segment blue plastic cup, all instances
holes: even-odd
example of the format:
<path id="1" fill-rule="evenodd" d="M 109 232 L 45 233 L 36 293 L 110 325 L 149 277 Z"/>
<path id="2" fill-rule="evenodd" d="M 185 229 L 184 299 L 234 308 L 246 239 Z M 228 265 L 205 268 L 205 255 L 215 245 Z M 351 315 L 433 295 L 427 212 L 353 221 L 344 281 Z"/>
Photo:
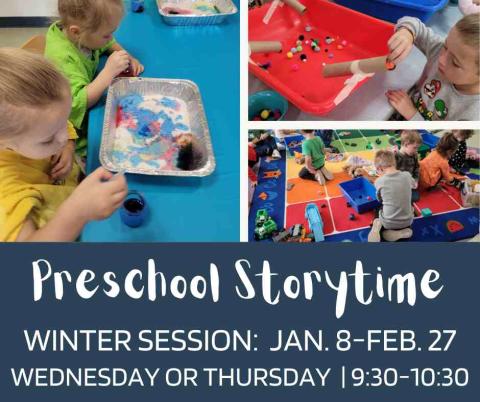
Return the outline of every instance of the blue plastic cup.
<path id="1" fill-rule="evenodd" d="M 135 191 L 130 191 L 127 195 L 120 211 L 120 216 L 123 223 L 128 226 L 134 228 L 141 226 L 145 220 L 147 213 L 147 206 L 146 202 L 144 198 L 139 192 Z"/>

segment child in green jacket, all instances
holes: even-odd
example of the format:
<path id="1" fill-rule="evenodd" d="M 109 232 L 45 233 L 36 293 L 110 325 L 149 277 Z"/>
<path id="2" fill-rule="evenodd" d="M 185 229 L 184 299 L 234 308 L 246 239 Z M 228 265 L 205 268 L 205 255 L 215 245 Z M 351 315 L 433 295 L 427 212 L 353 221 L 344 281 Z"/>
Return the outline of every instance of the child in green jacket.
<path id="1" fill-rule="evenodd" d="M 122 0 L 59 0 L 58 5 L 60 20 L 51 25 L 47 33 L 45 55 L 49 59 L 60 69 L 70 82 L 72 97 L 72 110 L 69 119 L 76 129 L 82 129 L 87 110 L 96 104 L 104 92 L 118 75 L 128 69 L 132 75 L 136 76 L 143 72 L 144 68 L 139 61 L 127 53 L 113 38 L 113 34 L 117 29 L 123 16 L 124 8 Z M 110 54 L 104 68 L 95 78 L 100 56 L 105 53 Z"/>

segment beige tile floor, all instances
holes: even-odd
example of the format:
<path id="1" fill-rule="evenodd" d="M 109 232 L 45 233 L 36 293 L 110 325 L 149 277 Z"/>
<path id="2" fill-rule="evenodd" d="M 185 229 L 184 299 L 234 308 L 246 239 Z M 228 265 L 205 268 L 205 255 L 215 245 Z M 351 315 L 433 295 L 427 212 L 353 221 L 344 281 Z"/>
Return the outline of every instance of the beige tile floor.
<path id="1" fill-rule="evenodd" d="M 0 47 L 20 47 L 24 43 L 30 38 L 36 35 L 42 34 L 46 34 L 48 28 L 44 27 L 37 27 L 35 28 L 0 28 Z"/>

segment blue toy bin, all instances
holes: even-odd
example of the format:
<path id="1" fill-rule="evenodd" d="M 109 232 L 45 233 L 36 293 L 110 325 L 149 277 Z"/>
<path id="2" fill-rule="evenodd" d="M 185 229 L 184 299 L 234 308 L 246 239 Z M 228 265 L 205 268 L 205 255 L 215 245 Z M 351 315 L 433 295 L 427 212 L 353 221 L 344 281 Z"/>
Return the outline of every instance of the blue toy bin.
<path id="1" fill-rule="evenodd" d="M 381 205 L 380 204 L 376 197 L 376 188 L 368 180 L 363 177 L 360 177 L 349 181 L 339 183 L 340 188 L 345 198 L 358 213 L 363 213 L 376 208 Z M 368 197 L 372 197 L 369 201 Z"/>
<path id="2" fill-rule="evenodd" d="M 444 8 L 447 4 L 449 0 L 336 0 L 336 3 L 374 17 L 395 23 L 401 18 L 405 16 L 416 17 L 425 23 L 432 17 L 434 13 Z"/>
<path id="3" fill-rule="evenodd" d="M 281 113 L 279 120 L 283 119 L 288 110 L 288 101 L 275 91 L 266 90 L 255 93 L 249 96 L 249 120 L 251 121 L 255 116 L 260 114 L 262 110 L 266 109 L 273 110 L 279 109 Z"/>
<path id="4" fill-rule="evenodd" d="M 426 145 L 431 149 L 435 148 L 440 138 L 428 132 L 424 131 L 422 131 L 421 134 L 423 142 Z"/>

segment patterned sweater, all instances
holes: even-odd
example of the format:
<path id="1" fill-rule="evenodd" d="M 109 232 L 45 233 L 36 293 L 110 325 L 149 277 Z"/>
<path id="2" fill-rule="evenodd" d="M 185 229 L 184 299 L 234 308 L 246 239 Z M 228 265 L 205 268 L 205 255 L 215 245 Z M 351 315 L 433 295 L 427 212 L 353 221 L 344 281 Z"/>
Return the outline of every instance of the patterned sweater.
<path id="1" fill-rule="evenodd" d="M 464 94 L 458 91 L 453 84 L 445 80 L 438 70 L 439 56 L 444 44 L 444 39 L 434 33 L 432 29 L 425 26 L 419 19 L 410 17 L 403 17 L 397 22 L 396 30 L 404 27 L 411 31 L 415 37 L 415 46 L 426 56 L 427 60 L 423 73 L 416 85 L 412 100 L 417 108 L 417 112 L 411 120 L 446 120 L 450 121 L 459 120 L 475 121 L 479 119 L 480 111 L 480 94 L 470 95 Z"/>
<path id="2" fill-rule="evenodd" d="M 454 169 L 457 171 L 461 171 L 464 167 L 466 160 L 467 145 L 465 140 L 461 141 L 459 141 L 459 143 L 458 147 L 456 151 L 449 160 L 449 165 Z"/>
<path id="3" fill-rule="evenodd" d="M 399 151 L 395 155 L 397 169 L 401 171 L 406 171 L 410 173 L 415 181 L 418 182 L 419 178 L 419 163 L 417 154 L 410 156 Z"/>

